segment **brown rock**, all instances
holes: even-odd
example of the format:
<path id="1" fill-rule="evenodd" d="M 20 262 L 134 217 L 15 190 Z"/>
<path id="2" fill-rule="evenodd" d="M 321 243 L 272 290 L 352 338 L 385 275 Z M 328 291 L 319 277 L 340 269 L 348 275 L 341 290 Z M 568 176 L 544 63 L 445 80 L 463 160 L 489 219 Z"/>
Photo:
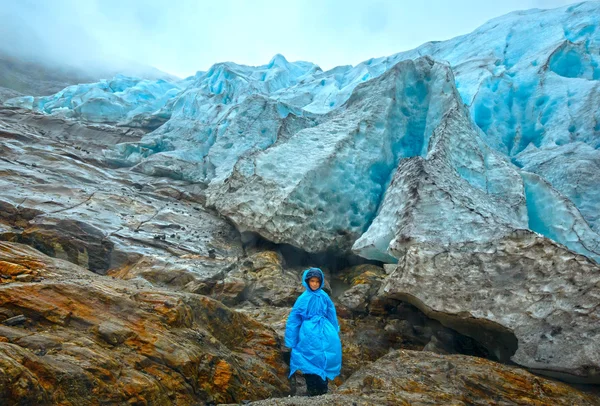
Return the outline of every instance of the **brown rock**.
<path id="1" fill-rule="evenodd" d="M 214 385 L 215 385 L 223 390 L 226 390 L 230 381 L 232 377 L 232 370 L 230 365 L 226 361 L 222 360 L 217 363 L 213 377 L 213 381 Z"/>
<path id="2" fill-rule="evenodd" d="M 374 265 L 366 264 L 352 267 L 340 273 L 340 279 L 346 284 L 351 287 L 342 293 L 338 297 L 339 302 L 347 309 L 356 313 L 368 313 L 372 298 L 377 292 L 385 276 L 383 268 Z"/>
<path id="3" fill-rule="evenodd" d="M 358 265 L 345 270 L 341 271 L 341 279 L 352 286 L 363 284 L 375 284 L 382 281 L 386 275 L 386 274 L 383 268 L 372 264 L 361 264 L 363 265 Z"/>
<path id="4" fill-rule="evenodd" d="M 205 402 L 238 402 L 246 399 L 253 400 L 286 394 L 289 388 L 281 352 L 281 341 L 273 331 L 243 314 L 234 311 L 210 298 L 188 293 L 177 293 L 149 288 L 138 288 L 135 283 L 93 274 L 71 263 L 47 257 L 28 247 L 0 241 L 0 260 L 8 263 L 21 264 L 33 259 L 44 266 L 40 270 L 43 282 L 0 285 L 0 307 L 9 312 L 19 311 L 30 320 L 21 328 L 0 326 L 0 335 L 11 343 L 0 342 L 0 365 L 6 372 L 0 379 L 0 404 L 30 403 L 91 405 L 100 403 L 121 404 L 135 403 L 158 404 L 201 404 Z"/>
<path id="5" fill-rule="evenodd" d="M 25 259 L 23 262 L 18 264 L 5 261 L 0 261 L 0 283 L 7 283 L 17 281 L 25 282 L 30 281 L 39 277 L 40 271 L 44 264 L 34 261 L 29 261 Z"/>
<path id="6" fill-rule="evenodd" d="M 225 304 L 235 304 L 240 302 L 243 298 L 242 294 L 246 287 L 246 281 L 242 278 L 229 276 L 221 281 L 216 283 L 212 293 L 212 295 Z"/>
<path id="7" fill-rule="evenodd" d="M 4 201 L 0 201 L 0 221 L 7 223 L 13 226 L 18 227 L 25 228 L 30 220 L 43 213 L 42 211 L 24 207 L 15 206 L 9 203 Z"/>
<path id="8" fill-rule="evenodd" d="M 434 404 L 479 405 L 502 404 L 542 405 L 592 405 L 599 404 L 598 399 L 590 397 L 562 383 L 550 381 L 514 367 L 510 367 L 480 358 L 457 355 L 446 356 L 425 352 L 399 350 L 389 354 L 355 374 L 339 389 L 338 393 L 347 395 L 364 393 L 375 402 L 382 402 L 392 398 L 402 404 Z"/>
<path id="9" fill-rule="evenodd" d="M 0 375 L 0 404 L 10 405 L 23 404 L 49 404 L 49 396 L 36 375 L 34 371 L 25 366 L 32 360 L 37 360 L 37 357 L 27 350 L 13 344 L 0 342 L 0 369 L 2 372 Z"/>
<path id="10" fill-rule="evenodd" d="M 76 220 L 64 219 L 56 220 L 45 218 L 24 230 L 18 241 L 32 246 L 50 256 L 64 259 L 100 274 L 106 273 L 110 266 L 110 259 L 114 244 L 98 229 L 88 224 Z"/>
<path id="11" fill-rule="evenodd" d="M 281 271 L 283 258 L 280 254 L 274 251 L 260 251 L 251 255 L 245 259 L 243 264 L 247 271 L 252 272 L 259 272 L 266 269 L 273 269 Z"/>
<path id="12" fill-rule="evenodd" d="M 121 344 L 130 337 L 135 334 L 132 330 L 120 324 L 109 321 L 98 324 L 97 328 L 98 334 L 103 340 L 112 345 L 117 345 Z"/>
<path id="13" fill-rule="evenodd" d="M 342 341 L 342 368 L 341 375 L 343 379 L 346 379 L 365 365 L 364 363 L 373 362 L 387 353 L 390 348 L 391 344 L 388 338 L 382 331 L 385 324 L 382 319 L 368 318 L 361 318 L 352 320 L 340 320 L 340 337 Z"/>
<path id="14" fill-rule="evenodd" d="M 31 334 L 31 333 L 24 329 L 19 328 L 0 325 L 0 337 L 6 338 L 6 341 L 11 341 L 11 342 L 15 340 L 28 335 Z"/>
<path id="15" fill-rule="evenodd" d="M 216 284 L 210 296 L 231 305 L 236 305 L 246 299 L 256 306 L 291 306 L 304 289 L 300 280 L 300 273 L 291 271 L 283 268 L 283 259 L 280 253 L 272 251 L 261 251 L 250 255 L 242 261 L 241 265 L 227 274 L 223 280 Z"/>
<path id="16" fill-rule="evenodd" d="M 600 405 L 600 399 L 591 395 L 585 394 L 565 384 L 548 380 L 534 375 L 515 367 L 510 367 L 480 358 L 458 355 L 440 355 L 427 352 L 401 350 L 392 352 L 375 362 L 369 364 L 353 375 L 332 394 L 311 398 L 295 398 L 273 399 L 252 403 L 258 406 L 289 405 L 452 405 L 460 406 L 475 405 L 485 406 L 492 405 L 583 406 Z"/>
<path id="17" fill-rule="evenodd" d="M 49 334 L 43 333 L 25 336 L 16 340 L 15 339 L 15 343 L 24 348 L 27 348 L 37 353 L 36 351 L 45 353 L 47 350 L 59 348 L 62 346 L 62 339 L 59 337 L 53 336 Z"/>

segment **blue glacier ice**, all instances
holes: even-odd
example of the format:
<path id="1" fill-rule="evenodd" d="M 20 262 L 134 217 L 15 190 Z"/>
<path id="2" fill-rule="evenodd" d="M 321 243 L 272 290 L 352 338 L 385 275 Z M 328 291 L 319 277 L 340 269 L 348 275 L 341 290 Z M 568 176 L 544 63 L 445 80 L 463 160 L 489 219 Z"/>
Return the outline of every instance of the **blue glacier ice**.
<path id="1" fill-rule="evenodd" d="M 525 188 L 529 218 L 529 228 L 534 231 L 546 236 L 554 241 L 558 241 L 573 251 L 581 253 L 600 262 L 600 236 L 592 230 L 571 201 L 563 196 L 538 175 L 526 172 L 522 172 Z"/>
<path id="2" fill-rule="evenodd" d="M 527 228 L 527 218 L 521 178 L 513 166 L 478 139 L 478 130 L 468 118 L 456 89 L 450 68 L 429 58 L 420 58 L 414 61 L 402 61 L 377 78 L 359 85 L 342 107 L 322 116 L 318 125 L 301 130 L 288 139 L 265 150 L 251 154 L 238 161 L 231 176 L 223 183 L 214 183 L 209 186 L 209 202 L 245 231 L 254 231 L 274 241 L 292 244 L 313 252 L 324 251 L 328 249 L 347 250 L 367 229 L 375 217 L 384 194 L 399 163 L 405 158 L 439 156 L 446 166 L 444 172 L 452 171 L 470 188 L 490 199 L 490 213 L 515 227 Z M 392 238 L 378 244 L 384 251 L 367 255 L 366 250 L 356 249 L 359 254 L 375 259 L 388 259 L 387 246 Z M 435 228 L 439 229 L 439 219 L 432 218 Z M 494 234 L 497 228 L 495 224 L 489 226 Z M 462 219 L 456 217 L 457 229 Z"/>
<path id="3" fill-rule="evenodd" d="M 513 161 L 525 171 L 534 173 L 540 176 L 571 201 L 577 207 L 592 229 L 598 232 L 600 228 L 600 175 L 600 149 L 594 149 L 590 145 L 580 142 L 575 142 L 567 144 L 539 149 L 531 146 L 514 157 Z"/>
<path id="4" fill-rule="evenodd" d="M 394 262 L 411 244 L 426 241 L 448 244 L 499 238 L 514 229 L 529 228 L 595 259 L 600 209 L 600 156 L 600 2 L 587 2 L 551 10 L 519 11 L 491 20 L 473 32 L 447 41 L 427 43 L 413 50 L 324 71 L 310 62 L 290 62 L 278 54 L 266 66 L 250 67 L 226 61 L 179 82 L 148 81 L 120 76 L 110 81 L 72 86 L 50 97 L 10 99 L 7 103 L 73 119 L 142 127 L 152 130 L 138 142 L 121 144 L 105 152 L 106 162 L 150 174 L 203 183 L 208 201 L 244 231 L 254 231 L 274 241 L 288 243 L 309 251 L 350 250 L 369 258 Z"/>
<path id="5" fill-rule="evenodd" d="M 220 161 L 232 167 L 231 160 L 254 148 L 266 148 L 276 140 L 278 130 L 271 122 L 285 119 L 290 112 L 296 112 L 295 116 L 303 116 L 303 110 L 283 103 L 279 103 L 268 97 L 271 93 L 293 86 L 320 71 L 318 66 L 305 62 L 290 63 L 282 55 L 276 55 L 268 64 L 258 67 L 250 67 L 229 62 L 216 64 L 206 72 L 199 72 L 187 80 L 188 84 L 185 90 L 164 107 L 171 119 L 143 139 L 141 143 L 118 146 L 115 152 L 108 152 L 107 156 L 113 163 L 130 166 L 137 165 L 136 169 L 151 174 L 158 173 L 191 180 L 210 181 Z M 216 156 L 219 148 L 224 149 L 229 156 Z M 251 133 L 247 134 L 249 123 L 254 123 Z M 214 145 L 215 151 L 209 156 L 209 152 Z M 246 141 L 236 142 L 243 137 Z M 228 128 L 235 127 L 232 132 Z M 264 125 L 258 124 L 264 120 Z"/>
<path id="6" fill-rule="evenodd" d="M 165 104 L 182 90 L 177 83 L 169 82 L 161 79 L 156 81 L 134 78 L 121 75 L 117 75 L 111 80 L 104 80 L 97 83 L 74 85 L 68 87 L 52 96 L 32 97 L 25 97 L 8 100 L 6 104 L 10 106 L 30 108 L 48 114 L 60 115 L 69 118 L 74 118 L 93 123 L 116 123 L 124 125 L 131 125 L 131 120 L 135 118 L 139 120 L 140 116 L 160 110 Z"/>

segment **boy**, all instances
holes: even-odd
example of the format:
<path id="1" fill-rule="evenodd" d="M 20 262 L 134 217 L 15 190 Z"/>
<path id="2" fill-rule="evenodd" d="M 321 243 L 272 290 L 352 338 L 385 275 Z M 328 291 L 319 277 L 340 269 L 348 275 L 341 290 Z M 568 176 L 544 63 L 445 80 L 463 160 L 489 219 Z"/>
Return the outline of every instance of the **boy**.
<path id="1" fill-rule="evenodd" d="M 298 370 L 304 374 L 307 385 L 308 395 L 313 396 L 327 393 L 327 379 L 331 380 L 340 374 L 342 356 L 338 325 L 335 307 L 328 295 L 322 289 L 324 282 L 324 275 L 320 268 L 310 268 L 304 271 L 302 280 L 306 291 L 297 299 L 287 320 L 285 336 L 285 345 L 292 349 L 290 365 L 290 377 Z"/>

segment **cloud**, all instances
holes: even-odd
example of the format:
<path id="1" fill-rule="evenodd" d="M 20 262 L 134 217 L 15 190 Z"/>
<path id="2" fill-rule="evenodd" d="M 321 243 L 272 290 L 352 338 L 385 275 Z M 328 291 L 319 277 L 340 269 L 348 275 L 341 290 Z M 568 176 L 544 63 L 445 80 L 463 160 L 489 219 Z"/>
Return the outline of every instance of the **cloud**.
<path id="1" fill-rule="evenodd" d="M 561 0 L 506 0 L 502 2 L 481 2 L 477 0 L 441 0 L 415 1 L 377 0 L 372 2 L 344 0 L 222 0 L 218 2 L 187 0 L 17 0 L 4 2 L 0 12 L 0 50 L 24 57 L 79 66 L 138 64 L 151 65 L 183 77 L 207 69 L 215 62 L 230 61 L 253 65 L 265 64 L 277 52 L 292 60 L 307 60 L 318 64 L 325 69 L 344 64 L 355 64 L 372 57 L 382 56 L 413 48 L 430 40 L 442 40 L 468 33 L 488 20 L 516 9 L 537 7 L 546 8 L 559 6 L 573 2 Z"/>

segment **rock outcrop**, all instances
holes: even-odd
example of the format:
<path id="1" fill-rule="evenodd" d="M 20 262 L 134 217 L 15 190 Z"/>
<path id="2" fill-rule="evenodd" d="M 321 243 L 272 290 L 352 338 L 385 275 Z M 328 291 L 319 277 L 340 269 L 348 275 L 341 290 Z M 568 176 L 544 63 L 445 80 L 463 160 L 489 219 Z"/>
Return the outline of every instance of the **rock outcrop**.
<path id="1" fill-rule="evenodd" d="M 384 282 L 379 292 L 382 297 L 399 299 L 414 304 L 426 314 L 461 333 L 474 338 L 489 349 L 496 359 L 506 362 L 511 361 L 534 371 L 572 381 L 594 383 L 600 383 L 600 331 L 597 324 L 600 319 L 600 267 L 594 262 L 534 233 L 524 230 L 487 243 L 466 243 L 450 245 L 422 244 L 409 248 L 394 272 Z"/>
<path id="2" fill-rule="evenodd" d="M 26 246 L 0 241 L 0 362 L 3 372 L 0 382 L 0 400 L 2 404 L 52 404 L 65 403 L 83 405 L 103 403 L 194 404 L 201 402 L 238 402 L 265 398 L 289 391 L 285 365 L 279 349 L 281 344 L 274 331 L 208 297 L 149 288 L 139 288 L 133 283 L 95 274 L 63 260 L 50 258 Z"/>
<path id="3" fill-rule="evenodd" d="M 487 360 L 459 355 L 443 356 L 428 352 L 406 351 L 402 350 L 392 352 L 363 368 L 331 394 L 310 398 L 301 398 L 297 397 L 253 402 L 256 406 L 311 405 L 480 405 L 567 405 L 599 405 L 600 401 L 594 396 L 584 394 L 564 384 L 541 378 L 520 369 L 503 365 Z"/>
<path id="4" fill-rule="evenodd" d="M 188 288 L 191 292 L 203 283 L 210 288 L 243 252 L 237 231 L 226 221 L 204 208 L 202 190 L 190 182 L 160 179 L 125 170 L 115 170 L 97 158 L 102 150 L 121 141 L 139 139 L 141 131 L 107 126 L 91 126 L 16 109 L 0 109 L 0 134 L 2 154 L 0 184 L 0 239 L 29 244 L 49 255 L 65 259 L 98 273 L 112 272 L 122 278 L 144 277 L 152 283 L 165 286 L 171 283 L 180 288 L 191 282 Z"/>

